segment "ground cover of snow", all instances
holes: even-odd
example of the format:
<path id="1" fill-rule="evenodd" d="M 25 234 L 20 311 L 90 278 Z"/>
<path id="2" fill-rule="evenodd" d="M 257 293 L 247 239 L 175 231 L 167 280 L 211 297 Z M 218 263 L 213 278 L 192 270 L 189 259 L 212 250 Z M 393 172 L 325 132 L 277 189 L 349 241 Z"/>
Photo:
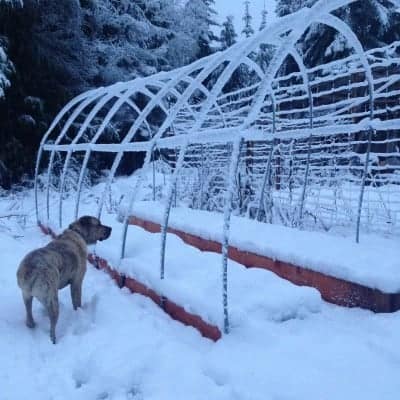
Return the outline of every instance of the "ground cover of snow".
<path id="1" fill-rule="evenodd" d="M 10 230 L 0 232 L 0 251 L 3 261 L 0 271 L 0 346 L 1 362 L 0 377 L 1 399 L 7 400 L 88 399 L 138 399 L 155 400 L 198 399 L 281 400 L 362 398 L 367 399 L 396 399 L 399 393 L 400 351 L 398 344 L 398 333 L 400 329 L 400 313 L 380 315 L 357 309 L 343 309 L 315 299 L 315 308 L 276 319 L 275 309 L 259 306 L 245 311 L 233 326 L 231 334 L 214 343 L 201 337 L 197 331 L 173 321 L 149 300 L 117 288 L 108 276 L 90 267 L 84 282 L 83 309 L 73 312 L 68 290 L 60 291 L 61 311 L 57 330 L 59 342 L 55 347 L 50 341 L 48 320 L 42 307 L 35 301 L 34 311 L 37 327 L 32 331 L 24 326 L 24 310 L 15 275 L 18 263 L 26 252 L 47 242 L 49 238 L 39 233 L 33 223 L 27 223 L 24 229 L 15 227 L 11 220 Z M 259 298 L 255 305 L 273 295 L 275 307 L 284 311 L 291 308 L 300 309 L 299 299 L 291 294 L 298 289 L 263 271 L 267 286 L 263 293 L 252 292 L 249 287 L 250 296 Z M 184 258 L 188 255 L 184 252 L 175 256 Z M 148 243 L 140 242 L 144 252 Z M 276 291 L 286 286 L 288 290 Z"/>

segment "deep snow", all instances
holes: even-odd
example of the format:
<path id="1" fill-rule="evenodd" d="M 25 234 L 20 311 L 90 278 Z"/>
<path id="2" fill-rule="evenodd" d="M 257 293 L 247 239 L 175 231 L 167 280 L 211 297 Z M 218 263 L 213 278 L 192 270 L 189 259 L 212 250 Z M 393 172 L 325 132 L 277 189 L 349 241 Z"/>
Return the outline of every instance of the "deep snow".
<path id="1" fill-rule="evenodd" d="M 89 266 L 83 293 L 83 310 L 72 311 L 68 288 L 60 292 L 61 309 L 57 332 L 59 343 L 55 346 L 50 343 L 48 320 L 41 306 L 35 302 L 36 329 L 32 331 L 24 326 L 24 308 L 15 275 L 18 263 L 26 252 L 49 241 L 29 219 L 25 229 L 17 228 L 12 220 L 5 222 L 10 230 L 0 229 L 0 253 L 5 261 L 0 271 L 0 349 L 1 359 L 0 380 L 0 400 L 101 399 L 140 399 L 151 400 L 188 399 L 288 400 L 397 399 L 400 388 L 400 349 L 397 342 L 400 329 L 400 313 L 378 315 L 358 309 L 346 309 L 323 303 L 313 289 L 298 288 L 265 271 L 259 271 L 254 283 L 248 281 L 249 298 L 242 305 L 252 305 L 241 312 L 237 303 L 231 333 L 215 343 L 201 337 L 197 331 L 172 320 L 149 300 L 117 288 L 109 277 Z M 167 244 L 176 250 L 171 259 L 190 256 L 214 262 L 218 255 L 193 253 L 169 235 Z M 145 257 L 147 245 L 154 251 L 147 235 L 136 231 L 135 246 Z M 300 289 L 309 300 L 312 307 L 303 307 L 298 295 Z M 258 280 L 264 283 L 266 289 L 260 294 Z M 26 203 L 27 210 L 31 204 L 29 198 Z M 106 214 L 106 219 L 116 217 Z M 210 293 L 203 293 L 205 299 Z M 273 304 L 273 308 L 263 305 Z"/>

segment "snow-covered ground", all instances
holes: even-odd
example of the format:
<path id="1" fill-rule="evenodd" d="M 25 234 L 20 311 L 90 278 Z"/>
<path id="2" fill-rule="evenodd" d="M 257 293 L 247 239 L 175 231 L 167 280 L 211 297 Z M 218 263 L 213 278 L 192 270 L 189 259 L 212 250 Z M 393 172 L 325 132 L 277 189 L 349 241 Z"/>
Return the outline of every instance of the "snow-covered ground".
<path id="1" fill-rule="evenodd" d="M 0 400 L 95 399 L 143 399 L 147 400 L 190 399 L 288 400 L 317 399 L 397 399 L 400 388 L 400 349 L 398 345 L 398 334 L 400 330 L 400 313 L 378 315 L 358 309 L 345 309 L 324 303 L 313 289 L 296 287 L 265 271 L 256 271 L 258 275 L 248 279 L 247 271 L 241 272 L 249 293 L 241 305 L 232 303 L 232 332 L 215 343 L 201 337 L 197 331 L 172 320 L 149 300 L 117 288 L 108 276 L 90 267 L 84 283 L 83 310 L 72 311 L 68 289 L 60 291 L 61 309 L 57 330 L 59 342 L 55 347 L 49 340 L 49 322 L 42 307 L 35 302 L 34 313 L 38 324 L 33 332 L 24 326 L 24 308 L 15 275 L 18 263 L 26 252 L 47 242 L 49 238 L 41 234 L 29 217 L 24 228 L 17 226 L 15 219 L 3 220 L 0 229 L 0 252 L 4 261 L 0 273 L 0 350 L 1 358 L 0 381 Z M 184 245 L 171 235 L 167 241 L 172 251 L 167 266 L 174 260 L 188 264 L 193 262 L 198 269 L 204 263 L 220 265 L 220 257 L 214 254 L 200 253 Z M 155 250 L 147 234 L 138 230 L 135 237 L 135 247 L 143 259 Z M 205 302 L 210 293 L 199 293 L 196 283 L 192 281 L 194 297 L 202 296 Z M 1 199 L 0 211 L 9 210 L 10 199 Z M 28 194 L 24 207 L 30 214 L 32 203 Z M 106 213 L 105 219 L 116 218 Z M 240 266 L 236 264 L 237 273 L 241 273 Z"/>

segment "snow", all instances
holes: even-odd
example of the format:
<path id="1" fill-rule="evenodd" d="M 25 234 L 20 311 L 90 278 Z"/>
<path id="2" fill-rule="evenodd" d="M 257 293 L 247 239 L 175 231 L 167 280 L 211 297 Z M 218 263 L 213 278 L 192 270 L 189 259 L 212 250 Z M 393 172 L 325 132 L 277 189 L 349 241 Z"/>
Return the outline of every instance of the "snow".
<path id="1" fill-rule="evenodd" d="M 6 70 L 9 65 L 7 65 L 9 62 L 7 55 L 2 47 L 0 45 L 0 99 L 4 97 L 4 89 L 9 87 L 10 86 L 10 82 L 4 72 L 4 70 Z"/>
<path id="2" fill-rule="evenodd" d="M 361 243 L 357 244 L 347 237 L 334 236 L 326 233 L 305 231 L 278 225 L 265 224 L 239 217 L 233 216 L 231 222 L 230 245 L 244 250 L 303 267 L 391 293 L 400 291 L 400 268 L 398 262 L 400 258 L 400 248 L 398 240 L 371 235 L 366 235 L 361 238 Z M 169 226 L 207 239 L 222 242 L 223 218 L 221 214 L 204 211 L 178 207 L 171 210 Z M 146 202 L 137 202 L 134 206 L 131 214 L 153 222 L 160 223 L 162 206 L 156 203 Z M 125 213 L 125 206 L 121 205 L 121 214 Z"/>
<path id="3" fill-rule="evenodd" d="M 186 150 L 194 143 L 231 143 L 240 138 L 264 141 L 273 121 L 273 133 L 278 130 L 280 139 L 330 136 L 384 129 L 398 129 L 399 119 L 382 121 L 373 112 L 373 99 L 394 98 L 398 93 L 389 87 L 398 80 L 398 75 L 374 80 L 373 72 L 390 61 L 372 60 L 374 53 L 365 52 L 352 30 L 331 12 L 356 0 L 319 0 L 311 7 L 280 19 L 267 30 L 216 54 L 174 71 L 90 91 L 70 101 L 59 114 L 41 142 L 36 169 L 38 177 L 43 150 L 51 152 L 47 178 L 47 219 L 37 210 L 38 216 L 56 230 L 54 215 L 58 206 L 58 223 L 65 228 L 73 219 L 79 204 L 64 186 L 73 152 L 86 151 L 75 197 L 79 197 L 91 151 L 116 152 L 106 183 L 82 193 L 81 214 L 93 214 L 96 208 L 104 223 L 113 227 L 112 237 L 92 249 L 120 272 L 137 279 L 210 323 L 227 327 L 227 302 L 229 298 L 229 332 L 216 344 L 201 337 L 198 332 L 173 321 L 150 301 L 117 288 L 107 275 L 90 268 L 85 283 L 83 309 L 73 313 L 67 290 L 61 292 L 61 317 L 57 327 L 59 343 L 53 347 L 48 336 L 48 319 L 39 304 L 33 309 L 39 326 L 33 332 L 23 327 L 24 311 L 15 275 L 18 263 L 26 252 L 49 241 L 32 222 L 33 192 L 27 192 L 24 206 L 15 208 L 15 199 L 0 198 L 0 251 L 7 266 L 0 271 L 0 288 L 3 300 L 0 304 L 0 352 L 4 359 L 0 373 L 0 388 L 5 399 L 160 399 L 305 399 L 395 399 L 399 392 L 400 350 L 397 344 L 400 325 L 400 313 L 375 315 L 368 311 L 343 309 L 324 303 L 316 289 L 295 286 L 264 269 L 250 268 L 225 259 L 228 245 L 388 292 L 400 292 L 398 238 L 363 234 L 361 243 L 357 244 L 348 238 L 261 223 L 231 215 L 238 145 L 233 154 L 224 214 L 171 207 L 175 185 L 184 166 Z M 294 45 L 308 27 L 315 22 L 326 24 L 339 32 L 354 50 L 355 56 L 307 71 Z M 153 150 L 180 147 L 181 152 L 173 176 L 164 176 L 164 186 L 168 186 L 167 203 L 137 202 L 139 189 L 145 184 Z M 146 158 L 129 201 L 119 206 L 112 195 L 115 174 L 125 151 L 146 151 Z M 333 87 L 315 95 L 311 91 L 320 82 L 332 83 L 341 75 L 351 77 L 356 70 L 364 72 L 367 82 L 357 82 L 346 87 L 349 95 L 334 102 L 313 107 L 313 98 L 336 94 L 343 89 Z M 133 109 L 134 121 L 119 144 L 97 143 L 108 125 L 126 104 Z M 223 255 L 200 251 L 165 231 L 167 223 L 172 227 L 223 243 Z M 258 75 L 259 82 L 234 93 L 223 93 L 223 89 L 243 63 Z M 152 234 L 138 227 L 129 227 L 124 250 L 122 244 L 129 210 L 133 204 L 132 214 L 164 225 L 162 233 Z M 289 53 L 299 65 L 302 83 L 288 87 L 289 77 L 275 78 Z M 276 47 L 265 73 L 249 58 L 253 51 L 266 44 Z M 58 193 L 53 193 L 52 176 L 56 152 L 67 152 Z M 80 143 L 91 123 L 101 115 L 102 123 L 88 143 Z M 280 104 L 308 98 L 308 105 L 286 111 Z M 159 125 L 150 127 L 151 114 L 160 108 L 166 115 Z M 69 145 L 69 131 L 85 113 L 83 121 Z M 369 88 L 367 95 L 350 96 L 356 85 Z M 149 100 L 139 108 L 133 100 L 138 92 Z M 134 142 L 136 134 L 142 135 L 146 129 L 150 142 Z M 357 111 L 356 106 L 372 102 L 369 110 Z M 320 186 L 316 189 L 326 197 L 329 189 Z M 7 85 L 6 77 L 0 74 L 0 87 Z M 162 137 L 172 126 L 175 136 Z M 312 197 L 315 186 L 310 186 L 308 196 Z M 0 47 L 0 62 L 6 58 Z M 225 274 L 221 279 L 221 260 Z M 46 194 L 36 193 L 43 200 Z"/>
<path id="4" fill-rule="evenodd" d="M 230 287 L 230 292 L 246 290 L 240 301 L 231 302 L 233 323 L 231 333 L 215 343 L 201 337 L 197 331 L 173 321 L 149 300 L 117 288 L 108 276 L 90 267 L 84 282 L 83 309 L 73 312 L 68 290 L 60 291 L 61 310 L 57 330 L 59 341 L 56 346 L 50 343 L 48 320 L 41 306 L 34 301 L 34 310 L 37 326 L 33 332 L 24 326 L 24 309 L 15 275 L 18 264 L 26 252 L 48 242 L 49 238 L 42 235 L 32 222 L 32 193 L 24 200 L 24 210 L 28 217 L 25 227 L 15 238 L 7 232 L 21 230 L 13 219 L 7 220 L 8 231 L 0 230 L 0 253 L 4 259 L 0 273 L 0 288 L 2 295 L 0 305 L 0 350 L 2 365 L 0 372 L 1 399 L 10 400 L 113 399 L 175 400 L 180 399 L 240 400 L 277 399 L 293 400 L 320 399 L 332 400 L 353 399 L 396 399 L 399 392 L 400 350 L 398 344 L 398 333 L 400 329 L 400 313 L 377 314 L 357 309 L 345 309 L 323 303 L 314 289 L 296 287 L 266 271 L 246 269 L 232 262 L 229 267 L 238 278 Z M 219 255 L 199 252 L 172 236 L 168 240 L 168 247 L 174 250 L 167 253 L 167 282 L 174 280 L 175 271 L 192 265 L 199 273 L 206 265 L 219 266 Z M 142 266 L 138 273 L 149 274 L 147 270 L 153 268 L 155 249 L 159 244 L 159 237 L 131 227 L 130 258 Z M 181 292 L 183 302 L 190 303 L 193 297 L 200 296 L 205 304 L 212 293 L 201 293 L 197 282 L 188 282 L 193 294 L 189 298 Z M 0 212 L 4 214 L 14 200 L 0 198 Z M 104 213 L 105 222 L 115 221 L 115 216 Z M 109 243 L 119 240 L 117 226 Z M 211 288 L 214 283 L 204 270 L 204 279 L 209 281 Z M 178 294 L 184 285 L 176 288 Z"/>
<path id="5" fill-rule="evenodd" d="M 189 312 L 201 315 L 204 320 L 218 326 L 223 327 L 221 300 L 221 256 L 215 253 L 203 252 L 185 244 L 182 240 L 173 235 L 168 234 L 165 264 L 165 279 L 160 279 L 159 266 L 160 262 L 159 251 L 161 240 L 161 234 L 151 234 L 138 227 L 130 227 L 129 232 L 129 238 L 135 238 L 128 241 L 125 258 L 120 262 L 118 248 L 115 243 L 121 236 L 122 225 L 113 228 L 113 238 L 96 246 L 96 254 L 108 260 L 110 265 L 126 275 L 137 279 L 173 301 L 181 305 Z M 276 320 L 286 319 L 288 315 L 294 315 L 311 312 L 317 312 L 321 306 L 320 294 L 314 289 L 294 286 L 283 280 L 276 281 L 276 277 L 273 273 L 256 269 L 248 270 L 243 266 L 230 260 L 228 264 L 229 278 L 229 299 L 232 326 L 239 326 L 245 315 L 252 310 L 261 309 L 268 310 L 269 318 Z M 269 296 L 261 296 L 267 287 Z"/>

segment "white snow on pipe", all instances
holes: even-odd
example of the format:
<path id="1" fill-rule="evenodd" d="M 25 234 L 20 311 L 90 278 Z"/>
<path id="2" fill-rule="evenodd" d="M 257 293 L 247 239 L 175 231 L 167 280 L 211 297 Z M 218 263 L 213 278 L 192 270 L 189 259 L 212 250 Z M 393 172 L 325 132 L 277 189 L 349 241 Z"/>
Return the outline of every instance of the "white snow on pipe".
<path id="1" fill-rule="evenodd" d="M 243 140 L 244 139 L 239 136 L 236 140 L 233 145 L 229 170 L 228 183 L 228 187 L 226 192 L 224 210 L 224 216 L 222 240 L 222 280 L 222 306 L 224 319 L 224 333 L 228 335 L 230 328 L 229 319 L 228 296 L 228 251 L 229 247 L 230 225 L 232 210 L 233 193 L 236 186 L 236 178 L 240 157 L 240 153 Z"/>
<path id="2" fill-rule="evenodd" d="M 78 118 L 82 111 L 94 101 L 102 96 L 104 96 L 106 92 L 104 90 L 97 92 L 92 96 L 87 98 L 79 104 L 68 119 L 60 133 L 57 137 L 55 141 L 55 145 L 58 145 L 63 138 L 74 121 Z M 51 153 L 47 171 L 47 176 L 46 199 L 46 204 L 47 222 L 50 216 L 49 197 L 50 196 L 51 176 L 52 170 L 55 154 L 54 150 Z"/>
<path id="3" fill-rule="evenodd" d="M 236 128 L 224 128 L 185 135 L 173 136 L 159 139 L 156 144 L 158 149 L 173 149 L 179 147 L 188 139 L 191 144 L 220 143 L 226 143 L 232 140 L 233 134 L 242 136 L 246 141 L 259 141 L 272 140 L 274 136 L 266 136 L 264 131 L 260 129 L 240 130 Z M 394 130 L 399 129 L 400 123 L 400 119 L 386 120 L 381 120 L 377 119 L 371 120 L 367 118 L 356 124 L 340 124 L 316 127 L 311 130 L 307 127 L 303 129 L 293 129 L 279 132 L 276 137 L 282 140 L 299 139 L 299 140 L 307 138 L 311 132 L 313 136 L 322 138 L 332 135 L 337 135 L 343 133 L 356 133 L 364 131 L 371 127 L 375 130 Z M 121 151 L 132 152 L 143 152 L 149 150 L 149 142 L 134 142 L 127 144 L 99 144 L 93 145 L 85 143 L 75 145 L 74 151 L 85 151 L 89 149 L 92 151 L 117 153 Z M 44 146 L 44 151 L 50 151 L 55 150 L 59 152 L 69 152 L 70 145 L 58 145 L 48 144 Z"/>
<path id="4" fill-rule="evenodd" d="M 76 97 L 66 104 L 63 108 L 58 114 L 44 135 L 42 139 L 40 144 L 36 161 L 34 185 L 35 185 L 35 201 L 36 215 L 37 223 L 41 223 L 40 219 L 38 205 L 38 179 L 40 164 L 44 146 L 55 127 L 68 112 L 69 111 L 80 102 L 87 98 L 97 94 L 97 93 L 105 90 L 101 87 L 82 94 Z"/>
<path id="5" fill-rule="evenodd" d="M 198 70 L 198 66 L 202 63 L 199 61 L 187 67 L 174 72 L 175 78 L 168 82 L 165 87 L 161 90 L 157 94 L 146 106 L 139 117 L 135 122 L 123 142 L 128 143 L 143 121 L 151 112 L 168 92 L 186 76 Z M 166 128 L 172 124 L 174 119 L 182 107 L 187 101 L 193 93 L 197 85 L 192 82 L 185 90 L 181 97 L 171 110 L 167 118 L 154 136 L 149 145 L 149 149 L 153 149 L 155 144 Z M 97 214 L 99 218 L 101 214 L 105 195 L 108 191 L 124 152 L 119 152 L 116 157 L 111 168 L 102 196 L 99 204 Z M 224 53 L 219 53 L 213 57 L 208 58 L 211 62 L 203 68 L 196 77 L 197 80 L 202 82 L 220 63 L 224 61 L 225 57 Z M 151 155 L 148 151 L 145 161 L 143 170 L 145 169 L 150 161 Z M 238 44 L 239 48 L 246 45 L 244 44 Z M 138 182 L 142 181 L 140 176 Z"/>

